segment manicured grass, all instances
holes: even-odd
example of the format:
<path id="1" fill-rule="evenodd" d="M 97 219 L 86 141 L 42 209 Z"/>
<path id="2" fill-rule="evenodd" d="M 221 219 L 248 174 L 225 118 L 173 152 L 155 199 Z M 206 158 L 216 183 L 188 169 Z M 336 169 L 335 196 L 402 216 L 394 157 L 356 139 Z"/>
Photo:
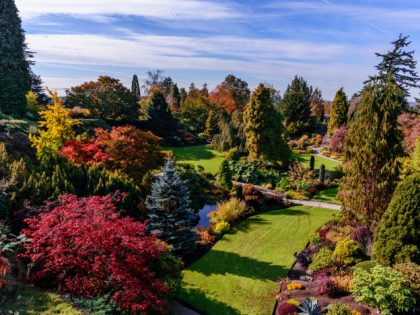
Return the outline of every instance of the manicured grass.
<path id="1" fill-rule="evenodd" d="M 195 165 L 200 165 L 204 167 L 205 171 L 209 172 L 213 174 L 217 173 L 224 158 L 225 153 L 220 153 L 216 151 L 211 149 L 206 145 L 200 145 L 196 146 L 180 147 L 175 147 L 165 148 L 165 150 L 172 150 L 175 156 L 178 163 L 187 163 Z"/>
<path id="2" fill-rule="evenodd" d="M 334 161 L 318 156 L 314 155 L 315 159 L 315 169 L 319 169 L 321 164 L 325 165 L 326 170 L 331 171 L 333 171 L 337 166 L 341 164 L 342 163 Z M 293 153 L 291 157 L 296 159 L 306 167 L 309 167 L 310 163 L 310 157 L 314 154 L 297 154 Z"/>
<path id="3" fill-rule="evenodd" d="M 49 315 L 53 314 L 70 315 L 82 315 L 83 313 L 68 302 L 62 299 L 59 295 L 47 292 L 40 291 L 34 288 L 28 287 L 20 288 L 17 293 L 15 298 L 8 300 L 5 304 L 1 306 L 1 314 L 38 315 Z"/>
<path id="4" fill-rule="evenodd" d="M 312 199 L 327 202 L 337 204 L 341 204 L 341 203 L 336 197 L 337 194 L 339 189 L 338 187 L 333 187 L 335 188 L 331 188 L 324 190 L 323 190 L 317 193 Z"/>
<path id="5" fill-rule="evenodd" d="M 289 208 L 277 210 L 253 216 L 244 221 L 229 234 L 225 234 L 221 240 L 204 256 L 184 271 L 184 284 L 179 298 L 207 314 L 215 315 L 220 314 L 234 314 L 267 315 L 271 314 L 275 303 L 274 296 L 278 289 L 277 278 L 286 275 L 295 260 L 293 254 L 304 248 L 310 236 L 315 230 L 332 217 L 334 211 L 325 209 L 301 206 L 297 206 Z"/>

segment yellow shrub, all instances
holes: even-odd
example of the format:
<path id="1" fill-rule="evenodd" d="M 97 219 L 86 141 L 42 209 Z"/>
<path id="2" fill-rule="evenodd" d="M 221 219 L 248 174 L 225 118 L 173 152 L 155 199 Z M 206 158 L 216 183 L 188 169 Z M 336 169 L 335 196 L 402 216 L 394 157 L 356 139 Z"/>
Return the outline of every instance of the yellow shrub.
<path id="1" fill-rule="evenodd" d="M 288 291 L 295 290 L 301 290 L 303 287 L 301 283 L 299 282 L 293 282 L 288 284 L 287 285 L 287 289 Z"/>
<path id="2" fill-rule="evenodd" d="M 289 299 L 287 302 L 287 303 L 295 306 L 299 306 L 301 303 L 298 301 L 294 299 Z"/>
<path id="3" fill-rule="evenodd" d="M 232 223 L 238 219 L 242 216 L 246 214 L 246 203 L 237 198 L 232 197 L 230 200 L 217 204 L 217 210 L 212 212 L 209 214 L 211 223 L 215 225 L 221 222 L 225 222 Z"/>
<path id="4" fill-rule="evenodd" d="M 213 230 L 214 233 L 219 234 L 223 234 L 229 230 L 230 229 L 230 225 L 229 223 L 225 221 L 221 221 L 214 225 Z"/>

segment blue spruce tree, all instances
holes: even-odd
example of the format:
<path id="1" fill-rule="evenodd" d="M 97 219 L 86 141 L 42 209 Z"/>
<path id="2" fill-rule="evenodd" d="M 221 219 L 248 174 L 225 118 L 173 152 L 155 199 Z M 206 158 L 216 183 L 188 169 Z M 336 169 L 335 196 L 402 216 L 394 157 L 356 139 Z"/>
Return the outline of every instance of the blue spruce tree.
<path id="1" fill-rule="evenodd" d="M 149 221 L 148 228 L 151 234 L 157 235 L 160 239 L 173 246 L 173 253 L 184 256 L 195 251 L 196 233 L 194 229 L 199 220 L 199 216 L 190 208 L 190 198 L 188 188 L 176 170 L 172 158 L 169 158 L 164 170 L 163 175 L 153 184 L 151 194 L 148 199 L 147 206 Z"/>

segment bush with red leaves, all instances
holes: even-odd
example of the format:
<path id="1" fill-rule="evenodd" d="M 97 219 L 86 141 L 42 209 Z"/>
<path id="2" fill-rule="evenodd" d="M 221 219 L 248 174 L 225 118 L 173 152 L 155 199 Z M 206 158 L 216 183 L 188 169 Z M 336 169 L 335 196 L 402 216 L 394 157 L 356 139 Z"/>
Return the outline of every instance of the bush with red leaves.
<path id="1" fill-rule="evenodd" d="M 141 180 L 144 175 L 150 170 L 159 168 L 163 163 L 163 156 L 159 144 L 162 139 L 149 132 L 144 132 L 132 126 L 122 126 L 120 127 L 114 127 L 110 132 L 100 128 L 95 129 L 95 136 L 81 141 L 77 140 L 67 141 L 64 146 L 60 151 L 60 155 L 65 157 L 71 162 L 76 164 L 97 165 L 110 170 L 117 170 L 125 173 L 135 179 Z"/>
<path id="2" fill-rule="evenodd" d="M 281 305 L 280 305 L 277 310 L 277 315 L 294 315 L 299 313 L 299 309 L 294 305 L 286 303 L 285 303 Z"/>
<path id="3" fill-rule="evenodd" d="M 338 296 L 339 290 L 338 286 L 337 285 L 334 281 L 333 279 L 328 276 L 323 276 L 325 277 L 318 277 L 315 282 L 316 288 L 317 293 L 321 295 L 327 295 L 330 297 L 334 297 Z"/>
<path id="4" fill-rule="evenodd" d="M 39 216 L 24 220 L 29 226 L 22 232 L 33 241 L 24 244 L 26 252 L 20 256 L 31 260 L 29 276 L 30 280 L 41 286 L 58 287 L 63 291 L 79 297 L 90 298 L 109 294 L 111 299 L 122 309 L 139 315 L 152 310 L 162 313 L 167 306 L 167 297 L 180 281 L 179 260 L 170 254 L 167 245 L 154 237 L 146 235 L 144 224 L 122 216 L 117 212 L 112 196 L 80 198 L 72 195 L 64 195 L 52 206 L 46 203 Z"/>
<path id="5" fill-rule="evenodd" d="M 348 130 L 348 127 L 345 125 L 343 125 L 336 129 L 333 136 L 331 140 L 331 148 L 334 152 L 338 153 L 342 153 L 344 149 L 344 146 L 346 134 Z"/>

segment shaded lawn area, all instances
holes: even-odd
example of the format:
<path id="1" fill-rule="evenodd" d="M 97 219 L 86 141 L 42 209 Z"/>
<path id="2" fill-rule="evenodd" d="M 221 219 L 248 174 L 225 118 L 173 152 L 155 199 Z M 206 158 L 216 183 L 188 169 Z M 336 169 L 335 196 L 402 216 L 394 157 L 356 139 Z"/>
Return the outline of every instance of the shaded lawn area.
<path id="1" fill-rule="evenodd" d="M 286 275 L 295 260 L 293 254 L 304 248 L 312 233 L 332 217 L 333 210 L 302 206 L 295 206 L 290 208 L 271 211 L 248 218 L 238 226 L 229 234 L 225 234 L 208 253 L 184 271 L 184 283 L 179 298 L 207 314 L 215 315 L 222 314 L 249 314 L 268 315 L 272 313 L 275 301 L 274 296 L 278 290 L 276 279 Z"/>
<path id="2" fill-rule="evenodd" d="M 53 314 L 72 315 L 84 315 L 81 311 L 77 309 L 69 302 L 62 299 L 59 295 L 52 293 L 41 291 L 31 287 L 25 287 L 23 288 L 19 288 L 14 299 L 9 299 L 5 304 L 1 306 L 1 310 L 0 314 L 39 315 L 49 315 Z"/>
<path id="3" fill-rule="evenodd" d="M 324 164 L 327 171 L 333 171 L 337 166 L 341 164 L 342 163 L 334 161 L 318 156 L 314 155 L 315 159 L 315 169 L 319 169 L 321 164 Z M 314 154 L 300 154 L 292 153 L 292 158 L 296 159 L 305 166 L 309 168 L 310 161 L 310 157 Z"/>
<path id="4" fill-rule="evenodd" d="M 333 187 L 335 188 L 331 188 L 324 190 L 320 191 L 315 195 L 314 195 L 312 199 L 321 201 L 326 202 L 337 204 L 341 204 L 341 203 L 336 197 L 337 194 L 339 189 L 338 187 Z"/>
<path id="5" fill-rule="evenodd" d="M 195 165 L 200 165 L 204 167 L 205 171 L 214 174 L 218 172 L 221 164 L 224 158 L 225 154 L 216 151 L 211 149 L 206 145 L 197 145 L 199 146 L 177 147 L 168 147 L 164 150 L 172 150 L 175 157 L 178 163 L 187 163 Z"/>

